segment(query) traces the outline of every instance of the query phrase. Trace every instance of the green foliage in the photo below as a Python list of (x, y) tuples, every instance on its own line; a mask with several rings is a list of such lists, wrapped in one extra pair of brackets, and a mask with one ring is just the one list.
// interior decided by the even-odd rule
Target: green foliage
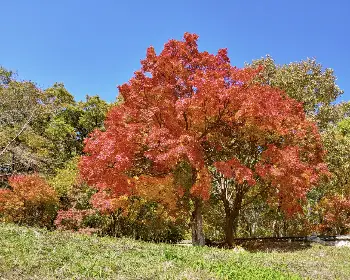
[(186, 161), (183, 161), (176, 165), (174, 169), (174, 180), (176, 184), (180, 186), (188, 193), (190, 189), (193, 184), (194, 178), (194, 171), (190, 164)]
[(346, 137), (350, 138), (350, 117), (346, 118), (345, 118), (338, 123), (338, 131), (345, 137)]
[(212, 195), (210, 199), (204, 204), (203, 215), (203, 221), (204, 219), (203, 227), (206, 239), (212, 241), (220, 242), (225, 239), (225, 234), (224, 230), (225, 226), (225, 219), (222, 218), (225, 217), (225, 213), (224, 208), (220, 199), (216, 196)]
[(12, 71), (8, 70), (1, 66), (0, 67), (0, 85), (3, 84), (1, 85), (6, 85), (10, 82), (12, 78), (14, 73)]
[(60, 165), (67, 157), (61, 155), (73, 146), (66, 139), (72, 140), (71, 129), (61, 122), (64, 121), (58, 116), (65, 110), (68, 103), (70, 104), (74, 103), (73, 97), (64, 89), (63, 85), (56, 84), (45, 91), (40, 90), (34, 83), (25, 81), (19, 81), (12, 79), (5, 85), (0, 85), (0, 148), (6, 151), (0, 158), (0, 161), (4, 163), (10, 163), (14, 168), (13, 172), (29, 172), (33, 170), (39, 170), (44, 173), (52, 171), (56, 167)]
[(167, 210), (159, 203), (147, 201), (137, 197), (127, 199), (128, 206), (122, 211), (120, 208), (116, 213), (106, 214), (97, 214), (88, 218), (91, 220), (86, 220), (86, 225), (99, 229), (100, 234), (120, 237), (125, 236), (146, 241), (174, 243), (183, 239), (187, 229), (187, 225), (188, 221), (181, 216), (175, 217), (170, 216)]
[(331, 179), (327, 181), (315, 191), (316, 197), (316, 204), (315, 211), (319, 217), (319, 231), (326, 233), (337, 234), (341, 234), (349, 232), (350, 227), (349, 220), (349, 215), (350, 179), (349, 175), (350, 171), (350, 119), (347, 117), (338, 122), (336, 126), (326, 131), (323, 135), (324, 144), (328, 151), (327, 156), (327, 160), (329, 168), (332, 173)]
[(12, 72), (0, 67), (0, 152), (5, 148), (0, 157), (0, 164), (10, 164), (13, 168), (12, 172), (29, 172), (35, 170), (47, 174), (54, 174), (56, 168), (62, 168), (67, 161), (82, 153), (83, 140), (95, 128), (101, 129), (109, 105), (97, 96), (91, 97), (87, 96), (87, 100), (77, 103), (72, 96), (61, 83), (55, 83), (52, 87), (42, 90), (33, 83), (28, 81), (20, 81), (15, 79)]
[(77, 184), (78, 182), (78, 170), (77, 165), (79, 158), (77, 157), (69, 161), (65, 164), (64, 168), (58, 169), (56, 171), (56, 175), (50, 180), (49, 181), (60, 197), (61, 196), (68, 196), (68, 195)]
[(105, 117), (107, 112), (111, 106), (105, 101), (101, 100), (99, 96), (86, 96), (86, 102), (79, 102), (78, 106), (81, 111), (82, 109), (82, 115), (79, 120), (79, 133), (81, 138), (84, 138), (96, 128), (103, 129)]
[[(77, 165), (79, 158), (77, 156), (65, 164), (64, 168), (57, 170), (55, 176), (49, 181), (60, 197), (60, 210), (54, 224), (60, 229), (80, 231), (88, 227), (102, 226), (101, 219), (98, 215), (98, 221), (91, 223), (91, 219), (90, 216), (94, 216), (95, 212), (90, 203), (91, 196), (95, 193), (95, 190), (90, 187), (85, 183), (79, 180), (79, 177)], [(65, 218), (67, 220), (71, 220), (74, 225), (73, 227), (63, 226)], [(89, 226), (84, 223), (86, 218), (90, 219)]]
[(350, 147), (349, 118), (343, 118), (337, 125), (329, 129), (323, 133), (323, 141), (325, 146), (327, 150), (327, 161), (329, 169), (332, 173), (332, 177), (327, 181), (322, 184), (317, 190), (315, 199), (318, 203), (323, 197), (331, 196), (336, 194), (343, 195), (350, 195), (350, 180), (348, 175), (350, 172)]
[[(257, 82), (268, 84), (283, 90), (291, 97), (303, 103), (305, 111), (308, 117), (316, 121), (319, 128), (322, 132), (322, 137), (323, 143), (327, 152), (327, 165), (332, 174), (331, 179), (323, 181), (318, 187), (312, 190), (308, 196), (308, 201), (304, 212), (309, 226), (314, 226), (322, 221), (322, 212), (318, 204), (323, 197), (332, 194), (349, 194), (350, 190), (349, 176), (350, 168), (350, 140), (347, 136), (350, 131), (350, 123), (348, 117), (350, 113), (350, 102), (336, 103), (336, 99), (344, 92), (336, 85), (336, 78), (332, 69), (324, 68), (314, 59), (309, 59), (284, 65), (279, 65), (269, 56), (253, 61), (251, 65), (254, 66), (262, 65), (264, 68)], [(287, 223), (301, 224), (304, 222), (299, 219)], [(280, 224), (279, 219), (277, 214), (276, 219), (277, 224)], [(293, 227), (295, 235), (298, 231), (297, 228)], [(282, 217), (282, 223), (286, 223)]]
[(327, 127), (329, 123), (337, 122), (342, 116), (345, 104), (340, 104), (334, 105), (333, 102), (344, 92), (336, 85), (336, 78), (332, 69), (328, 68), (324, 69), (321, 64), (314, 59), (308, 59), (283, 65), (277, 65), (271, 56), (265, 56), (267, 57), (255, 60), (248, 66), (255, 66), (262, 65), (264, 69), (259, 78), (258, 81), (283, 90), (292, 98), (297, 100), (303, 103), (304, 109), (309, 117), (317, 121), (319, 128), (323, 128)]

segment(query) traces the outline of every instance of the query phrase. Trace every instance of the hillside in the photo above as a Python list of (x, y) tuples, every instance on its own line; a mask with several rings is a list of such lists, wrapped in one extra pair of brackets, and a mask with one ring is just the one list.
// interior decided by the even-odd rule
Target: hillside
[(124, 238), (117, 239), (57, 232), (49, 232), (44, 230), (0, 224), (0, 279), (299, 279), (303, 277), (326, 279), (348, 279), (350, 272), (350, 248), (339, 248), (315, 246), (304, 250), (292, 252), (267, 252), (253, 253), (237, 250), (227, 250), (204, 247), (187, 247), (175, 245), (147, 243)]

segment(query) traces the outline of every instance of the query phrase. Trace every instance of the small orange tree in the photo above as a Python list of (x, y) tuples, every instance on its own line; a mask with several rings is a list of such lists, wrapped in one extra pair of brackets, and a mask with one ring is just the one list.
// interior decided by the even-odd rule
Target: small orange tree
[(323, 198), (319, 204), (319, 207), (322, 213), (322, 221), (319, 230), (325, 233), (338, 234), (348, 234), (350, 231), (350, 196), (343, 196), (339, 194), (330, 195)]
[(58, 203), (58, 199), (55, 191), (50, 187), (46, 181), (37, 174), (31, 175), (16, 175), (9, 178), (9, 184), (12, 189), (0, 189), (0, 216), (2, 220), (35, 226), (44, 226), (48, 227), (52, 226), (53, 219), (56, 213)]

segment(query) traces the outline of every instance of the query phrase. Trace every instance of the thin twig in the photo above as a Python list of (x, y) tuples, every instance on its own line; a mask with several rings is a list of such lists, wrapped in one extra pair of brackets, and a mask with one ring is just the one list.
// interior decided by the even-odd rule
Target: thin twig
[(36, 109), (34, 109), (30, 117), (29, 118), (18, 133), (16, 135), (4, 148), (0, 153), (0, 156), (4, 154), (7, 150), (10, 145), (23, 133), (27, 126), (29, 124), (33, 117), (35, 113)]

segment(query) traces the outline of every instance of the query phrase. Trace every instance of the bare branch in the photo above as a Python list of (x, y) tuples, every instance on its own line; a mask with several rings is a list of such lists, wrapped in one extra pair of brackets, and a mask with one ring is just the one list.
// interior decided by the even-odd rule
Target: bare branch
[(12, 140), (10, 141), (9, 142), (0, 153), (0, 156), (4, 154), (12, 143), (23, 133), (34, 116), (36, 110), (35, 108), (32, 112), (32, 113), (29, 118), (25, 123), (20, 130)]

